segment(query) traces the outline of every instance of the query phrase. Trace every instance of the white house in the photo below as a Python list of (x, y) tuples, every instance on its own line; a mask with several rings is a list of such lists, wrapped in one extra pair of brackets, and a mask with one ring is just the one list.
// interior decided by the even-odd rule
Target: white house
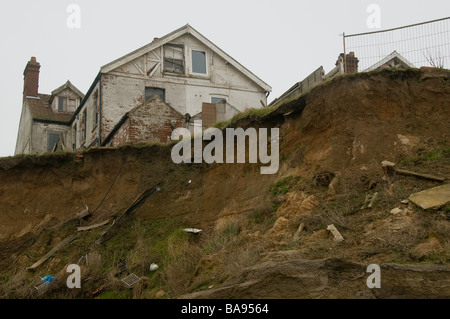
[[(267, 104), (267, 96), (272, 88), (188, 24), (160, 38), (156, 38), (149, 44), (103, 66), (76, 112), (72, 125), (72, 134), (74, 149), (96, 145), (115, 145), (117, 138), (113, 135), (120, 129), (116, 126), (124, 125), (123, 117), (142, 105), (153, 96), (156, 95), (177, 113), (184, 116), (185, 123), (179, 123), (179, 118), (161, 118), (159, 123), (165, 123), (165, 127), (153, 134), (156, 141), (165, 142), (170, 138), (171, 131), (176, 127), (187, 126), (191, 118), (200, 118), (205, 103), (216, 103), (224, 100), (228, 108), (241, 112), (249, 108), (259, 108)], [(135, 130), (146, 130), (152, 127), (134, 127)], [(151, 107), (147, 107), (151, 115)]]
[[(267, 104), (267, 96), (272, 90), (270, 86), (189, 25), (186, 25), (160, 38), (154, 38), (152, 42), (101, 67), (88, 92), (84, 96), (73, 85), (71, 90), (83, 98), (76, 103), (76, 108), (72, 108), (72, 104), (64, 109), (55, 107), (47, 108), (46, 112), (53, 118), (64, 114), (64, 120), (45, 123), (54, 126), (53, 131), (58, 132), (61, 149), (74, 150), (96, 146), (116, 145), (125, 142), (155, 141), (165, 143), (170, 139), (171, 132), (177, 127), (189, 127), (193, 119), (202, 119), (203, 111), (208, 118), (207, 122), (209, 126), (216, 120), (225, 120), (235, 114), (250, 108), (260, 108)], [(51, 147), (36, 149), (27, 147), (25, 141), (30, 138), (30, 131), (21, 124), (19, 129), (16, 153), (41, 153), (55, 149)], [(33, 138), (48, 146), (56, 139), (56, 135), (37, 134)], [(27, 122), (26, 110), (23, 110), (21, 122)], [(49, 104), (38, 103), (41, 112)], [(35, 92), (37, 98), (42, 95), (37, 93), (37, 77)]]
[(31, 154), (51, 152), (58, 148), (61, 149), (71, 149), (70, 126), (71, 120), (75, 111), (79, 106), (84, 96), (73, 84), (69, 81), (49, 94), (38, 93), (40, 65), (33, 56), (25, 67), (24, 73), (24, 86), (22, 104), (22, 109), (17, 138), (15, 154)]

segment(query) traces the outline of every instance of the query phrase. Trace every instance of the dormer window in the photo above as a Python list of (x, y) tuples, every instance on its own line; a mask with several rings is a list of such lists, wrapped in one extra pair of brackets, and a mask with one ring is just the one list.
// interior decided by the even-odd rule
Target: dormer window
[(74, 112), (78, 106), (77, 99), (73, 98), (69, 98), (60, 96), (58, 96), (57, 101), (57, 111), (60, 112)]
[(67, 102), (67, 98), (59, 96), (58, 99), (58, 112), (65, 112), (66, 110)]

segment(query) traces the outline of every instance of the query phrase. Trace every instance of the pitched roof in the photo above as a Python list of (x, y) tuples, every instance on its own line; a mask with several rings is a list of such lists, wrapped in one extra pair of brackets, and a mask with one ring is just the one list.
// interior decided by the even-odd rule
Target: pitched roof
[(112, 139), (115, 134), (130, 116), (131, 115), (139, 109), (143, 107), (153, 103), (156, 100), (163, 103), (166, 106), (171, 109), (179, 115), (184, 118), (184, 115), (182, 114), (170, 105), (161, 99), (158, 95), (155, 95), (149, 99), (148, 100), (132, 109), (123, 115), (121, 119), (115, 125), (106, 138), (103, 140), (101, 145), (104, 146)]
[(375, 70), (383, 65), (388, 62), (396, 58), (403, 64), (408, 67), (411, 68), (415, 68), (415, 66), (406, 59), (400, 54), (396, 51), (393, 51), (393, 52), (384, 58), (362, 72), (366, 72), (370, 71)]
[(65, 89), (68, 88), (70, 89), (78, 95), (79, 97), (84, 98), (84, 94), (77, 88), (68, 80), (67, 82), (58, 88), (52, 91), (52, 96), (54, 96), (56, 95)]
[(271, 93), (272, 88), (266, 83), (238, 62), (201, 34), (188, 24), (142, 47), (128, 54), (105, 65), (101, 67), (101, 73), (107, 73), (139, 57), (146, 53), (151, 51), (185, 34), (190, 34), (200, 41), (222, 58), (248, 77), (266, 91)]
[(38, 98), (32, 97), (27, 97), (27, 104), (29, 108), (33, 120), (52, 123), (67, 124), (70, 122), (72, 115), (71, 113), (58, 113), (53, 111), (49, 104), (50, 98), (51, 100), (51, 95), (45, 94), (38, 94)]

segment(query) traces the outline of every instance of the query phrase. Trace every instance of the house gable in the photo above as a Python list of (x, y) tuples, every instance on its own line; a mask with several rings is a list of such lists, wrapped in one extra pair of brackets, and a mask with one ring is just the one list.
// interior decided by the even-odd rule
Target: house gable
[[(151, 77), (162, 73), (164, 69), (164, 49), (171, 45), (184, 44), (188, 38), (193, 47), (197, 46), (203, 50), (207, 50), (211, 52), (209, 59), (212, 55), (222, 58), (222, 65), (230, 65), (241, 74), (255, 83), (260, 88), (267, 92), (271, 92), (271, 87), (210, 41), (189, 25), (185, 26), (176, 30), (161, 38), (157, 39), (143, 47), (132, 52), (108, 64), (104, 65), (101, 69), (101, 73), (118, 72), (127, 72), (139, 75), (145, 75)], [(191, 48), (184, 48), (185, 52), (174, 52), (173, 61), (176, 64), (180, 54), (184, 56), (185, 62), (185, 66), (184, 74), (188, 76), (194, 73), (190, 62)], [(174, 72), (178, 71), (175, 67)]]
[(405, 68), (412, 68), (416, 67), (405, 58), (396, 51), (393, 51), (393, 52), (384, 58), (365, 70), (364, 72), (372, 71), (372, 70), (388, 68), (394, 67)]
[(49, 102), (50, 107), (54, 112), (65, 113), (74, 113), (80, 104), (83, 98), (84, 98), (84, 94), (80, 91), (68, 80), (65, 84), (54, 90), (52, 92)]

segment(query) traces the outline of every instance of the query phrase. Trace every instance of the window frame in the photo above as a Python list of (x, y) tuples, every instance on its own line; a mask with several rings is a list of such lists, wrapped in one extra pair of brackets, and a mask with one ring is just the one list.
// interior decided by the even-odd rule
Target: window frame
[[(73, 110), (76, 110), (77, 106), (77, 99), (75, 98), (67, 98), (67, 110), (70, 110), (70, 107), (73, 107)], [(69, 102), (73, 102), (73, 105), (69, 105), (72, 104)]]
[(92, 132), (97, 128), (98, 124), (99, 117), (98, 98), (98, 91), (97, 89), (93, 95), (93, 102), (91, 114), (92, 114), (92, 128), (91, 132)]
[[(58, 100), (57, 111), (61, 113), (66, 112), (67, 109), (68, 99), (67, 97), (59, 96), (58, 95)], [(62, 111), (60, 108), (62, 104)]]
[[(228, 101), (228, 97), (222, 97), (215, 95), (217, 96), (210, 96), (210, 103), (214, 103), (212, 104), (219, 103), (221, 101), (225, 100), (226, 102)], [(219, 101), (214, 102), (213, 99), (217, 99)]]
[(76, 124), (72, 126), (72, 147), (74, 152), (77, 148), (77, 134), (78, 136), (77, 131), (78, 131), (77, 128), (77, 124), (75, 123)]
[[(191, 69), (191, 74), (205, 77), (208, 76), (209, 76), (208, 57), (208, 52), (205, 50), (198, 49), (192, 48), (190, 51), (191, 59), (190, 57)], [(204, 53), (205, 65), (205, 73), (201, 73), (197, 72), (194, 71), (194, 52), (200, 52)]]
[[(47, 131), (47, 152), (53, 152), (53, 150), (55, 147), (55, 146), (61, 138), (61, 133), (59, 132), (51, 131)], [(50, 148), (50, 137), (51, 135), (58, 136), (58, 138), (55, 143), (54, 143), (52, 148)]]
[(82, 131), (83, 136), (82, 134), (83, 139), (81, 145), (85, 144), (87, 139), (87, 110), (85, 107), (82, 113), (82, 127), (81, 125)]
[[(185, 46), (181, 44), (167, 43), (163, 45), (163, 72), (178, 75), (185, 75), (186, 73), (186, 65)], [(166, 57), (166, 48), (170, 48), (168, 47), (179, 48), (181, 49), (182, 60), (180, 59), (176, 59), (173, 57)], [(181, 61), (182, 63), (182, 70), (179, 72), (176, 71), (176, 68), (172, 68), (170, 70), (166, 64), (167, 62), (169, 63), (176, 64), (175, 60), (176, 61)], [(168, 60), (172, 60), (173, 61), (168, 61)]]
[[(166, 102), (166, 90), (167, 89), (158, 87), (150, 86), (145, 86), (144, 93), (145, 102), (152, 98), (154, 95), (158, 94), (162, 101)], [(163, 95), (164, 96), (162, 96), (157, 93), (154, 94), (147, 98), (147, 89), (160, 90), (162, 91)]]

